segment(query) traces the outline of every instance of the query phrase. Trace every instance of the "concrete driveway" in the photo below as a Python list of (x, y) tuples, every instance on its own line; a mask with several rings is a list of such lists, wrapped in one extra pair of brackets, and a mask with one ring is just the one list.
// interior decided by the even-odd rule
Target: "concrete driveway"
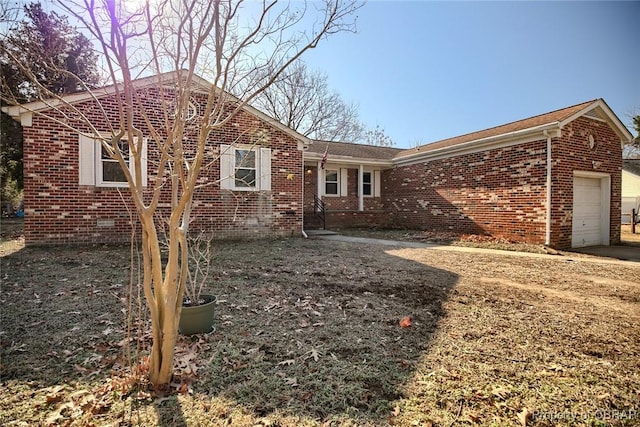
[(622, 260), (640, 262), (640, 246), (622, 245), (615, 245), (611, 246), (597, 246), (575, 249), (571, 250), (574, 252), (592, 255), (602, 257), (612, 258)]

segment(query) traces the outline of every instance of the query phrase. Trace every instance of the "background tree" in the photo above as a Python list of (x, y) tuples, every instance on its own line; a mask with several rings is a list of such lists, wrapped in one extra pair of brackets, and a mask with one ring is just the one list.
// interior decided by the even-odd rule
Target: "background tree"
[(68, 18), (55, 12), (46, 13), (39, 2), (24, 6), (25, 19), (16, 23), (0, 41), (0, 67), (2, 71), (2, 91), (9, 92), (19, 101), (31, 101), (40, 97), (43, 91), (48, 94), (62, 95), (96, 87), (100, 81), (97, 65), (99, 60), (88, 38), (68, 23)]
[(256, 98), (254, 106), (283, 123), (290, 128), (308, 137), (320, 140), (351, 141), (359, 138), (362, 132), (362, 125), (358, 118), (357, 105), (346, 103), (338, 93), (330, 90), (328, 84), (328, 75), (318, 71), (311, 71), (303, 61), (297, 61), (293, 65)]
[[(361, 5), (349, 0), (327, 0), (316, 2), (310, 7), (304, 2), (221, 0), (160, 0), (143, 4), (113, 0), (64, 0), (57, 4), (81, 23), (99, 48), (116, 100), (117, 116), (107, 116), (105, 109), (95, 108), (91, 116), (67, 101), (59, 91), (47, 89), (37, 79), (38, 68), (22, 62), (16, 52), (6, 50), (2, 52), (28, 76), (38, 97), (54, 97), (59, 104), (42, 114), (74, 131), (98, 140), (113, 159), (117, 160), (128, 182), (130, 196), (141, 227), (142, 285), (151, 320), (152, 344), (149, 363), (149, 379), (155, 387), (167, 387), (172, 377), (175, 346), (188, 268), (188, 236), (193, 200), (202, 168), (219, 160), (220, 153), (211, 146), (209, 136), (228, 125), (241, 110), (276, 81), (304, 52), (317, 46), (321, 40), (334, 33), (353, 30), (353, 12)], [(135, 88), (134, 79), (142, 73), (156, 73), (158, 77), (153, 89), (163, 100), (151, 111), (144, 103), (148, 100)], [(130, 151), (129, 161), (135, 170), (142, 170), (145, 139), (159, 155), (148, 179), (151, 189), (144, 186), (141, 174), (131, 174), (125, 157)], [(164, 227), (167, 234), (166, 262), (161, 255), (158, 216), (162, 193), (170, 195), (170, 211)], [(189, 105), (193, 96), (204, 97), (204, 108), (192, 114)], [(3, 95), (7, 103), (19, 103), (21, 93), (20, 89)], [(159, 73), (169, 71), (176, 77), (168, 89)], [(112, 126), (108, 136), (98, 131), (105, 122)], [(212, 83), (208, 88), (199, 83), (198, 74)], [(121, 152), (122, 140), (128, 141), (127, 153)], [(163, 118), (160, 123), (155, 122), (158, 110)], [(260, 143), (260, 135), (256, 135), (255, 142)]]
[(360, 121), (357, 105), (343, 100), (339, 93), (330, 90), (328, 83), (328, 77), (325, 73), (310, 70), (303, 61), (298, 60), (270, 86), (264, 91), (258, 95), (253, 103), (255, 107), (275, 118), (290, 128), (308, 137), (319, 140), (351, 142), (357, 142), (374, 145), (391, 146), (395, 144), (379, 125), (373, 129), (369, 129)]
[(633, 125), (637, 134), (634, 140), (634, 143), (639, 146), (640, 146), (640, 114), (633, 117)]
[[(4, 34), (0, 36), (0, 91), (19, 102), (26, 102), (39, 98), (42, 86), (45, 92), (63, 95), (99, 85), (98, 59), (89, 40), (68, 23), (67, 18), (54, 12), (46, 13), (40, 3), (30, 3), (21, 10), (2, 8), (2, 16), (9, 24), (11, 15), (14, 25)], [(16, 205), (21, 199), (23, 185), (22, 170), (22, 133), (21, 126), (5, 114), (1, 112), (0, 121), (0, 199)], [(24, 18), (18, 21), (15, 16), (24, 13)], [(28, 69), (18, 64), (30, 64)]]

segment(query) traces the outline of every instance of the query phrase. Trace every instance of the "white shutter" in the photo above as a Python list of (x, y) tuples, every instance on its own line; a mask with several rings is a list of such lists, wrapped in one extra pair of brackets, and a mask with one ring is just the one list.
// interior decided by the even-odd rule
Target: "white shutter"
[(340, 196), (344, 197), (348, 196), (348, 169), (344, 168), (342, 168), (341, 167), (339, 176), (340, 186)]
[(380, 197), (381, 195), (381, 171), (379, 170), (375, 170), (373, 174), (374, 174), (373, 179), (374, 190), (373, 195), (375, 197)]
[(259, 159), (259, 190), (267, 191), (271, 191), (271, 149), (267, 148), (260, 148), (259, 151), (260, 152)]
[(229, 145), (220, 145), (220, 154), (219, 158), (220, 166), (220, 189), (226, 189), (231, 190), (234, 188), (235, 178), (234, 170), (235, 168), (234, 161), (234, 156), (235, 150)]
[(142, 184), (145, 188), (147, 186), (148, 170), (148, 142), (145, 137), (142, 144), (141, 161)]
[(96, 145), (99, 143), (94, 139), (80, 134), (79, 139), (79, 156), (78, 160), (79, 172), (79, 185), (95, 185), (95, 175)]

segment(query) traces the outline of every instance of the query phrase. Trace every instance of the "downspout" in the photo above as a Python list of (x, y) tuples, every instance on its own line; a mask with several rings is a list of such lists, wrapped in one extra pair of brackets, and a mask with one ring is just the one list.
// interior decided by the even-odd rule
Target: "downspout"
[(551, 220), (552, 206), (551, 202), (552, 194), (551, 190), (552, 178), (552, 172), (551, 137), (548, 131), (544, 129), (543, 134), (547, 138), (546, 157), (546, 167), (547, 171), (546, 178), (546, 225), (545, 242), (545, 246), (549, 246), (551, 238)]
[(301, 230), (303, 238), (308, 238), (308, 236), (304, 229), (304, 214), (305, 208), (304, 210), (305, 194), (305, 182), (306, 176), (305, 172), (304, 155), (304, 151), (302, 151), (302, 171), (301, 169), (302, 175), (301, 173), (302, 179), (302, 223)]
[(359, 164), (358, 175), (358, 211), (363, 211), (364, 209), (364, 202), (363, 187), (364, 189), (363, 180), (363, 164)]

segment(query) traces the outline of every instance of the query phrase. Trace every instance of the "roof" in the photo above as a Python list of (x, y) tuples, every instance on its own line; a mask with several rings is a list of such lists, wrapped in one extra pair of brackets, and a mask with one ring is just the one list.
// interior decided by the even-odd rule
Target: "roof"
[(305, 153), (305, 157), (313, 159), (318, 158), (322, 158), (326, 149), (328, 154), (332, 159), (337, 157), (348, 158), (348, 157), (360, 159), (381, 160), (390, 160), (404, 150), (399, 148), (385, 147), (363, 144), (328, 141), (320, 141), (316, 140)]
[(632, 174), (640, 176), (640, 159), (624, 159), (623, 162), (623, 170)]
[(483, 130), (470, 133), (442, 140), (417, 147), (411, 150), (406, 151), (402, 156), (420, 152), (431, 151), (440, 148), (452, 146), (463, 143), (506, 134), (561, 121), (573, 115), (595, 101), (589, 101), (579, 104), (521, 120)]
[(563, 126), (581, 116), (588, 117), (609, 122), (620, 138), (623, 144), (629, 142), (633, 137), (629, 131), (602, 99), (596, 99), (568, 107), (491, 128), (442, 140), (404, 151), (394, 158), (398, 160), (413, 161), (419, 158), (437, 153), (444, 155), (463, 148), (486, 147), (491, 144), (508, 141), (516, 141), (525, 137), (538, 137), (542, 138), (545, 131), (560, 131)]
[[(8, 114), (16, 120), (21, 120), (25, 126), (30, 124), (30, 119), (26, 121), (22, 120), (22, 116), (49, 110), (65, 104), (75, 104), (112, 95), (123, 89), (123, 83), (117, 84), (82, 92), (65, 95), (59, 99), (55, 98), (46, 100), (40, 100), (18, 105), (2, 107), (2, 111)], [(181, 70), (162, 73), (133, 80), (135, 87), (139, 89), (156, 86), (165, 86), (176, 82), (188, 70)], [(246, 111), (280, 130), (306, 145), (311, 144), (311, 140), (305, 136), (286, 126), (280, 122), (248, 104), (242, 108)], [(213, 85), (205, 79), (193, 74), (192, 85), (194, 91), (209, 91)], [(235, 102), (240, 102), (240, 100), (227, 92), (226, 94)]]

